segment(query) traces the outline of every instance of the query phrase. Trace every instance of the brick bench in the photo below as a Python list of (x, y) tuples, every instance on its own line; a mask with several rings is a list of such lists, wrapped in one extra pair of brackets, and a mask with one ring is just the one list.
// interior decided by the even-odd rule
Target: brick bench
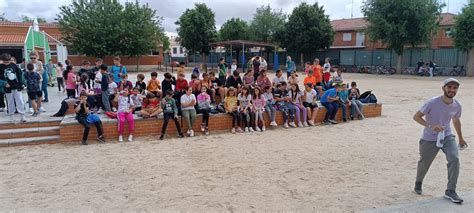
[[(61, 142), (72, 142), (81, 141), (82, 137), (83, 127), (75, 120), (74, 115), (68, 115), (62, 120), (60, 127), (60, 134)], [(161, 115), (157, 118), (143, 119), (135, 116), (135, 137), (148, 136), (156, 136), (160, 135), (163, 122), (163, 118)], [(219, 114), (211, 114), (209, 121), (209, 129), (212, 135), (216, 132), (228, 131), (229, 133), (232, 126), (232, 117), (227, 114), (221, 113)], [(101, 116), (105, 136), (108, 141), (116, 141), (118, 136), (118, 119), (111, 119), (105, 116)], [(364, 108), (364, 113), (366, 118), (381, 116), (382, 110), (382, 104), (366, 104)], [(173, 121), (171, 120), (168, 125), (168, 129), (166, 133), (168, 137), (175, 137), (177, 132)], [(194, 125), (194, 130), (197, 134), (195, 135), (201, 135), (200, 128), (202, 117), (198, 114)], [(324, 118), (326, 111), (325, 107), (320, 107), (318, 113), (316, 121), (321, 122)], [(91, 125), (89, 137), (91, 141), (95, 140), (97, 134), (94, 125)], [(280, 127), (283, 122), (283, 117), (281, 112), (277, 112), (276, 121)], [(335, 120), (342, 121), (342, 110), (338, 110)], [(125, 126), (124, 136), (128, 136), (128, 126), (126, 123)], [(269, 127), (269, 120), (267, 114), (265, 113), (266, 126)], [(180, 122), (183, 128), (183, 132), (187, 130), (185, 123)], [(347, 111), (350, 112), (350, 107)]]

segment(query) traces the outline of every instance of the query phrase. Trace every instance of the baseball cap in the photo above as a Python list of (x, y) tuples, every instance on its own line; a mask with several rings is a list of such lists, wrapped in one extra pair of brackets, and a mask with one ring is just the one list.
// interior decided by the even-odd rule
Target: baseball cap
[(449, 78), (445, 80), (444, 81), (443, 87), (450, 83), (454, 82), (455, 83), (456, 83), (459, 87), (460, 83), (457, 79), (453, 78)]

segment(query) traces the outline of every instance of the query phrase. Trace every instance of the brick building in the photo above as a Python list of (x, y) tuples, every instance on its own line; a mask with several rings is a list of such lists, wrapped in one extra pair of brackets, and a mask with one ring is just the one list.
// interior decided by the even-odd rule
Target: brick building
[[(0, 53), (9, 53), (16, 58), (17, 58), (18, 62), (23, 61), (25, 54), (24, 55), (25, 43), (29, 29), (33, 25), (32, 23), (16, 22), (0, 22)], [(139, 64), (141, 69), (151, 69), (156, 68), (163, 63), (162, 47), (159, 51), (152, 51), (149, 55), (145, 55), (139, 58), (129, 58), (126, 56), (122, 56), (122, 64), (126, 65), (128, 69), (136, 69), (137, 61)], [(47, 36), (51, 51), (51, 58), (55, 64), (57, 61), (57, 50), (56, 46), (61, 39), (61, 34), (58, 25), (51, 23), (39, 24), (39, 31), (43, 31), (50, 36)], [(83, 60), (90, 60), (92, 63), (95, 59), (92, 57), (88, 57), (77, 54), (69, 50), (66, 57), (75, 65), (80, 65)], [(112, 56), (108, 56), (104, 58), (105, 63), (112, 64)], [(44, 58), (44, 53), (42, 48), (35, 49), (39, 52), (40, 58)]]

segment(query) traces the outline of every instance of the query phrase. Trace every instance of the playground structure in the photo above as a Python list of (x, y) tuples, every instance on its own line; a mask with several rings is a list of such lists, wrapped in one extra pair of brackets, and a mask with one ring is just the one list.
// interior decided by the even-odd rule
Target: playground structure
[(49, 43), (49, 39), (55, 40), (56, 46), (57, 62), (65, 63), (66, 58), (67, 60), (68, 54), (67, 49), (65, 45), (61, 42), (43, 31), (40, 31), (37, 19), (35, 18), (33, 25), (29, 27), (26, 38), (24, 43), (23, 54), (25, 61), (30, 61), (29, 54), (31, 52), (40, 49), (43, 53), (44, 63), (48, 62), (51, 58), (52, 53), (51, 48)]

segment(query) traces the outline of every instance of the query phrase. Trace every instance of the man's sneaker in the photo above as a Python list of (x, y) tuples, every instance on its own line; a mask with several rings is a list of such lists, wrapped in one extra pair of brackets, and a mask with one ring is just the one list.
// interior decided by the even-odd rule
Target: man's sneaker
[(123, 136), (121, 134), (118, 139), (119, 142), (123, 142)]
[(105, 139), (104, 136), (101, 136), (97, 137), (97, 139), (99, 142), (100, 143), (105, 143)]
[(278, 124), (274, 121), (273, 120), (270, 124), (270, 126), (272, 126), (276, 127), (277, 125)]
[(286, 130), (287, 129), (289, 128), (288, 123), (285, 122), (283, 126)]
[(315, 126), (315, 123), (311, 120), (309, 120), (308, 123), (310, 126)]
[(249, 132), (249, 128), (247, 127), (245, 127), (245, 132)]
[(296, 127), (295, 123), (293, 122), (291, 122), (290, 121), (289, 126), (294, 127)]
[(460, 204), (464, 202), (463, 201), (457, 194), (454, 190), (446, 190), (445, 193), (444, 197), (447, 199), (451, 200), (452, 202)]
[(416, 194), (421, 195), (422, 193), (422, 182), (416, 182), (415, 185), (414, 190)]
[(337, 124), (337, 122), (333, 120), (330, 120), (328, 121), (332, 124)]
[(262, 130), (258, 127), (259, 126), (255, 127), (255, 131), (260, 132)]
[(303, 128), (304, 127), (301, 121), (300, 123), (299, 121), (298, 126), (298, 127)]
[(133, 142), (133, 135), (129, 135), (128, 140), (128, 142)]
[(231, 133), (234, 134), (236, 133), (236, 129), (234, 128), (232, 128)]

